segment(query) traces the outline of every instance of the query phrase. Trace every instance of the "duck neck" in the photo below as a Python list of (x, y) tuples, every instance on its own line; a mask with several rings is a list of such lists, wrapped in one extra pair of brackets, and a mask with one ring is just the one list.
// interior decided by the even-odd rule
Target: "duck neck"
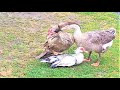
[(75, 37), (80, 37), (82, 33), (79, 26), (75, 24), (71, 26), (71, 27), (75, 29), (74, 36)]

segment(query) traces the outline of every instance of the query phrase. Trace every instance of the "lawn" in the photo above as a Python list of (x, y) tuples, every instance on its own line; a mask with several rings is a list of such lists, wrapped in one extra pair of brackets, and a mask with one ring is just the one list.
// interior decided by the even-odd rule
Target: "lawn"
[[(0, 15), (0, 48), (1, 52), (0, 57), (0, 77), (3, 78), (119, 78), (120, 76), (119, 70), (120, 68), (120, 57), (119, 53), (120, 43), (119, 44), (120, 39), (119, 35), (120, 25), (120, 17), (117, 13), (113, 12), (35, 12), (31, 13), (25, 12), (1, 12)], [(51, 66), (50, 65), (46, 63), (41, 63), (40, 60), (35, 59), (34, 57), (40, 54), (44, 49), (43, 50), (43, 45), (46, 39), (47, 32), (51, 25), (55, 25), (65, 21), (80, 21), (81, 29), (82, 32), (84, 32), (96, 30), (109, 29), (107, 28), (113, 27), (117, 29), (116, 37), (114, 41), (112, 46), (106, 53), (102, 54), (102, 59), (99, 67), (94, 67), (90, 65), (90, 64), (94, 62), (97, 57), (97, 54), (95, 53), (92, 54), (93, 61), (91, 62), (85, 62), (81, 64), (76, 66), (63, 68), (63, 67), (54, 69), (49, 67)], [(65, 51), (65, 53), (73, 53), (76, 48), (76, 47), (75, 43), (72, 47)], [(74, 31), (70, 30), (69, 33), (73, 34)], [(85, 54), (86, 58), (88, 54)]]

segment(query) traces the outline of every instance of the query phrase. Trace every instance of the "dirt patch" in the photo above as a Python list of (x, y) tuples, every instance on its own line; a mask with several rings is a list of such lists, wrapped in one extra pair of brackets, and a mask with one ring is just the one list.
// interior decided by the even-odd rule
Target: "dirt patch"
[(0, 76), (6, 76), (4, 77), (11, 75), (12, 73), (12, 69), (7, 69), (9, 70), (3, 71), (0, 72)]
[(75, 20), (77, 20), (78, 16), (75, 16), (75, 14), (70, 12), (1, 12), (0, 15), (0, 27), (10, 27), (14, 28), (13, 27), (17, 29), (18, 30), (26, 30), (31, 32), (35, 32), (43, 30), (48, 30), (48, 29), (50, 26), (55, 24), (55, 25), (60, 23), (61, 22)]

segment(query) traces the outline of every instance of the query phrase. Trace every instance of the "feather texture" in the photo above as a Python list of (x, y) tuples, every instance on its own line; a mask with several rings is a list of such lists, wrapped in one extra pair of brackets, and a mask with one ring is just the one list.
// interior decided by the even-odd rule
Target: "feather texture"
[(116, 29), (112, 28), (111, 28), (107, 30), (99, 30), (91, 31), (83, 33), (81, 32), (80, 27), (79, 25), (73, 22), (74, 23), (65, 23), (61, 29), (61, 30), (68, 29), (74, 29), (75, 31), (73, 37), (74, 35), (75, 42), (78, 47), (84, 47), (86, 50), (87, 51), (89, 52), (88, 59), (89, 61), (90, 59), (90, 58), (92, 51), (93, 51), (99, 54), (98, 62), (97, 62), (93, 64), (90, 65), (97, 66), (99, 65), (99, 62), (101, 57), (101, 53), (102, 53), (108, 50), (108, 48), (112, 46), (113, 42), (114, 38), (115, 40)]
[(51, 50), (55, 51), (56, 52), (62, 52), (68, 49), (68, 47), (69, 49), (71, 45), (72, 46), (74, 42), (74, 40), (73, 36), (69, 33), (61, 31), (59, 31), (59, 32), (52, 35), (48, 38), (44, 45), (45, 48)]
[(74, 35), (75, 43), (76, 43), (78, 47), (83, 47), (88, 51), (102, 52), (103, 48), (103, 44), (104, 45), (111, 42), (114, 38), (115, 40), (115, 36), (116, 30), (113, 28), (111, 28), (107, 30), (99, 30), (91, 31), (83, 33), (81, 32), (80, 27), (79, 25), (73, 22), (69, 23), (71, 22), (67, 23), (64, 23), (66, 24), (62, 26), (65, 26), (61, 28), (61, 30), (68, 29), (75, 29)]
[(64, 54), (55, 56), (51, 56), (41, 60), (41, 62), (43, 62), (50, 63), (52, 68), (55, 68), (60, 66), (64, 67), (65, 66), (71, 66), (82, 63), (84, 59), (84, 57), (83, 52), (86, 51), (82, 48), (84, 47), (79, 47), (75, 50), (75, 54)]

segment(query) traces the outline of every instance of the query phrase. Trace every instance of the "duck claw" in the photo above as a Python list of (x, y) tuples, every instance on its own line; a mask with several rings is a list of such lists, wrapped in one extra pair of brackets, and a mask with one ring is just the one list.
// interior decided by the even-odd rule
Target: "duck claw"
[(84, 62), (89, 62), (93, 59), (84, 59)]
[(97, 67), (99, 66), (100, 62), (98, 61), (92, 64), (90, 65)]

